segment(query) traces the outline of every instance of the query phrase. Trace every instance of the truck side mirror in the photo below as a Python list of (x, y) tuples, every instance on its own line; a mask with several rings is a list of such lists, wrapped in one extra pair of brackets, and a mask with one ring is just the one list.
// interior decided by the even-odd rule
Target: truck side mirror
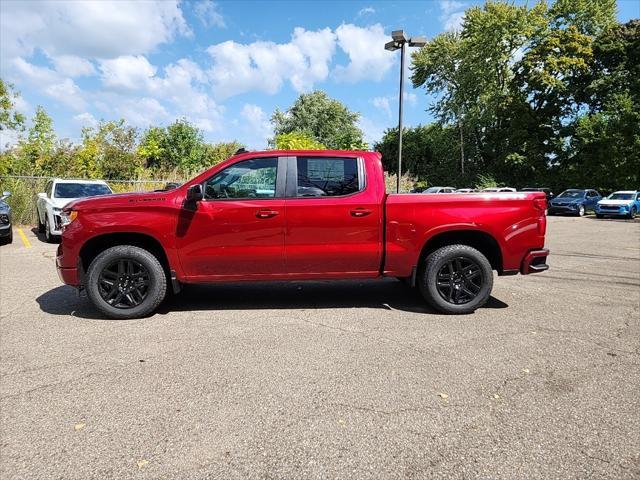
[(0, 200), (3, 200), (11, 196), (11, 192), (7, 191), (5, 191), (2, 193), (2, 197), (1, 195)]
[(201, 184), (196, 184), (189, 187), (187, 191), (185, 200), (190, 203), (194, 203), (203, 200), (203, 193)]
[(39, 192), (37, 196), (40, 198), (47, 198), (47, 197), (46, 193), (42, 192), (40, 194)]

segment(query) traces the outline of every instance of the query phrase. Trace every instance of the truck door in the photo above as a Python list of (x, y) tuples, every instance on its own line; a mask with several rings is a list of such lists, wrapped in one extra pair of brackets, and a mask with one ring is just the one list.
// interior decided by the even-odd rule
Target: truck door
[(305, 277), (372, 277), (378, 274), (381, 259), (382, 199), (384, 192), (377, 194), (372, 187), (368, 189), (364, 160), (356, 157), (309, 156), (289, 157), (287, 172), (286, 198), (285, 269), (291, 275)]
[(266, 157), (240, 161), (225, 168), (206, 180), (203, 185), (204, 198), (194, 211), (182, 210), (178, 221), (176, 240), (181, 263), (186, 275), (194, 280), (240, 279), (263, 278), (284, 273), (284, 190), (286, 171), (286, 158)]

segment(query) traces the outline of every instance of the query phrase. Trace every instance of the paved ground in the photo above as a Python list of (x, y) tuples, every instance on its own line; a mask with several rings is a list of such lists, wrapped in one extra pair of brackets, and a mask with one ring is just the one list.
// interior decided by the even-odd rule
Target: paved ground
[(539, 276), (498, 278), (490, 305), (470, 316), (446, 317), (427, 310), (417, 296), (396, 281), (222, 286), (189, 289), (150, 319), (116, 322), (98, 318), (86, 299), (76, 297), (72, 288), (60, 286), (54, 267), (54, 246), (43, 243), (30, 231), (25, 232), (32, 247), (26, 248), (18, 235), (12, 245), (0, 248), (0, 477), (7, 479), (213, 478), (640, 478), (640, 222), (552, 217), (547, 241), (553, 252), (550, 271)]

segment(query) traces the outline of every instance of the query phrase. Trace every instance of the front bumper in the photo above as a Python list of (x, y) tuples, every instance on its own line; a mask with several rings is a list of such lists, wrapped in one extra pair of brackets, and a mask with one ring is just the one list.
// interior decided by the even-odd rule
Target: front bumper
[(61, 236), (63, 232), (62, 223), (60, 214), (56, 213), (52, 213), (53, 222), (50, 227), (50, 231), (51, 235), (57, 236)]
[(523, 275), (536, 273), (540, 273), (549, 269), (549, 265), (546, 263), (546, 259), (549, 254), (549, 249), (540, 249), (538, 250), (533, 250), (528, 253), (523, 260), (520, 271)]
[(77, 287), (81, 286), (82, 284), (84, 273), (80, 263), (76, 266), (63, 266), (63, 245), (61, 244), (57, 248), (56, 263), (56, 270), (61, 281), (65, 284)]
[(547, 209), (549, 214), (577, 214), (579, 210), (579, 205), (575, 204), (559, 205), (549, 204)]
[(8, 224), (4, 224), (0, 225), (0, 237), (6, 237), (10, 235), (12, 230), (12, 227), (10, 223)]
[(622, 205), (623, 206), (615, 205), (616, 206), (597, 205), (595, 209), (596, 214), (601, 215), (628, 215), (630, 211), (629, 207)]

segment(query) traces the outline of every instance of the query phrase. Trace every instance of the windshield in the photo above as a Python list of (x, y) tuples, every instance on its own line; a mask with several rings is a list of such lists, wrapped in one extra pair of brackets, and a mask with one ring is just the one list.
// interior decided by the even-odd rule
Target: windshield
[(614, 200), (632, 200), (634, 195), (633, 193), (613, 193), (607, 197), (607, 199)]
[(585, 191), (583, 190), (567, 190), (563, 192), (556, 198), (582, 198), (584, 195)]
[(111, 194), (111, 190), (105, 184), (73, 183), (58, 183), (56, 186), (54, 196), (57, 198), (78, 198), (92, 196)]
[(440, 191), (441, 187), (430, 187), (423, 191), (423, 193), (437, 193)]

